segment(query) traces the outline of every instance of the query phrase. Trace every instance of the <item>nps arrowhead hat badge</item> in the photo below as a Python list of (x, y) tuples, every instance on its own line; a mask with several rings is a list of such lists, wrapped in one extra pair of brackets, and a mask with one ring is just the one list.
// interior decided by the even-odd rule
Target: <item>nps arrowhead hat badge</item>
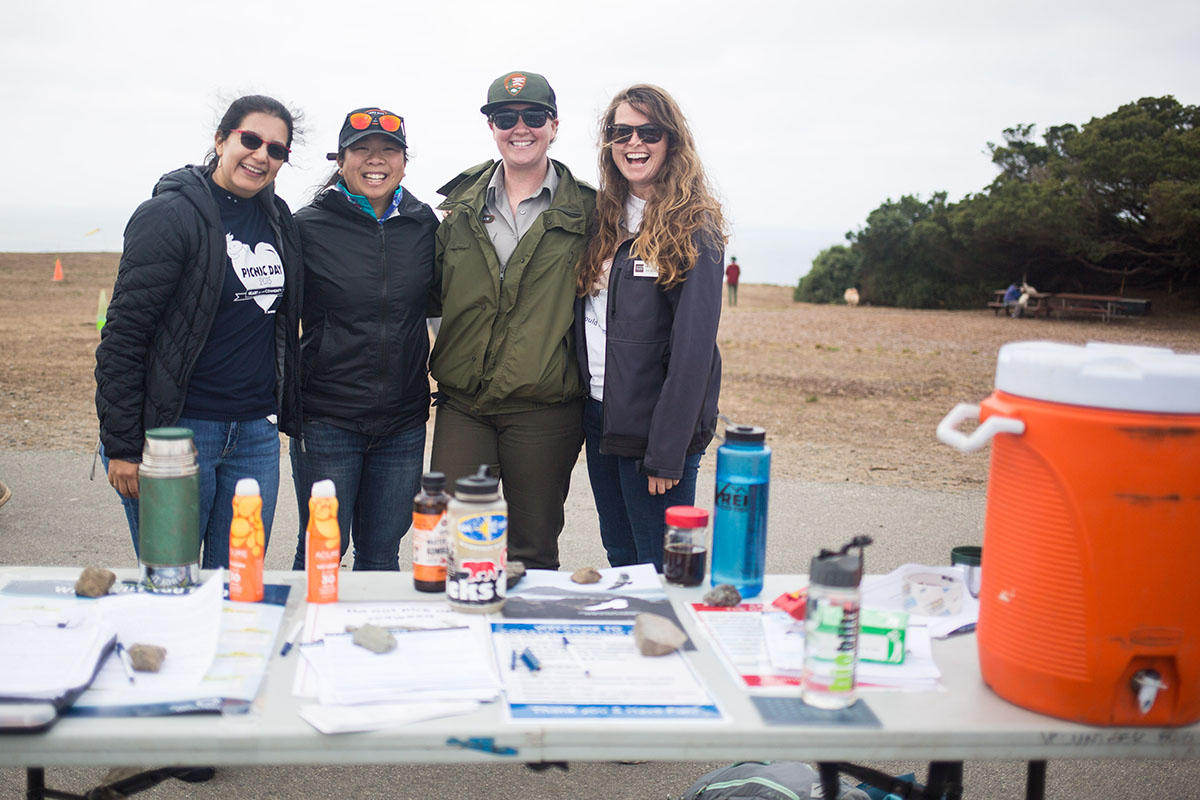
[(505, 78), (504, 85), (505, 89), (512, 95), (518, 95), (525, 86), (527, 80), (525, 75), (520, 73), (513, 73)]
[(489, 87), (486, 104), (479, 109), (485, 114), (490, 114), (512, 103), (526, 103), (533, 107), (543, 109), (557, 118), (557, 110), (555, 93), (544, 76), (537, 73), (526, 71), (513, 71), (496, 78)]

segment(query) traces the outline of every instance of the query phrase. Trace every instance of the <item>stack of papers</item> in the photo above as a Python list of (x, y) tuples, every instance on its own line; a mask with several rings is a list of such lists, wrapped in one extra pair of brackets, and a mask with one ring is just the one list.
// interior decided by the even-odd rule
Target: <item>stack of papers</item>
[(116, 630), (101, 616), (97, 603), (77, 600), (73, 597), (40, 597), (0, 596), (0, 698), (7, 700), (48, 700), (61, 707), (66, 705), (91, 682), (100, 664), (115, 644)]
[(317, 674), (319, 699), (322, 705), (346, 705), (395, 701), (488, 701), (498, 697), (500, 686), (478, 629), (464, 626), (430, 631), (393, 629), (398, 645), (388, 653), (377, 653), (355, 644), (350, 633), (326, 635), (322, 641), (302, 645), (302, 652)]
[[(487, 640), (487, 625), (479, 615), (450, 611), (443, 602), (339, 602), (308, 605), (299, 645), (304, 660), (296, 668), (294, 694), (320, 701), (301, 706), (300, 716), (324, 734), (377, 730), (427, 719), (468, 713), (499, 696), (500, 685)], [(397, 649), (380, 655), (353, 644), (346, 628), (368, 623), (389, 629), (398, 640)]]

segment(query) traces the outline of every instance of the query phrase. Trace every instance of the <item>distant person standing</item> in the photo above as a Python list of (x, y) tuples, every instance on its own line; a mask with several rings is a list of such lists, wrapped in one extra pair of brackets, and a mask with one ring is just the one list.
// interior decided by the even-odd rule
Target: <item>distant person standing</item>
[(736, 306), (737, 302), (738, 284), (740, 276), (740, 266), (738, 265), (736, 257), (731, 257), (731, 261), (725, 270), (726, 281), (728, 288), (728, 297), (730, 306)]

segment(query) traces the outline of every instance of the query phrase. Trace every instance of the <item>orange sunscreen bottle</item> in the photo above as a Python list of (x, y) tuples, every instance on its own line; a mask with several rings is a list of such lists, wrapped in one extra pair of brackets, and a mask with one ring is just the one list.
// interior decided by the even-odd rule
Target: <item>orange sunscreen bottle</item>
[(309, 517), (306, 535), (307, 602), (312, 603), (336, 602), (338, 598), (338, 573), (340, 565), (340, 532), (337, 516), (338, 504), (334, 483), (330, 480), (322, 480), (313, 484), (309, 504)]
[(263, 572), (265, 541), (262, 519), (262, 502), (259, 483), (254, 478), (243, 478), (237, 482), (232, 504), (233, 513), (230, 530), (229, 553), (229, 597), (231, 601), (246, 602), (259, 602), (264, 598)]

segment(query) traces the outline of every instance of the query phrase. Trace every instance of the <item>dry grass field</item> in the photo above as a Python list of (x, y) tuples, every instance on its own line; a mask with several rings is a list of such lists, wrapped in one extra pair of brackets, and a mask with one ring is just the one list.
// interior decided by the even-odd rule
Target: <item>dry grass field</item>
[[(1172, 297), (1154, 295), (1151, 316), (1102, 322), (1094, 319), (1010, 319), (987, 310), (931, 311), (793, 303), (789, 286), (742, 285), (738, 307), (724, 309), (719, 338), (724, 365), (721, 411), (736, 422), (764, 425), (774, 451), (773, 474), (801, 479), (942, 489), (981, 488), (987, 479), (987, 451), (965, 456), (937, 443), (933, 432), (939, 420), (959, 401), (980, 401), (992, 391), (997, 350), (1005, 341), (1039, 339), (1079, 343), (1093, 340), (1161, 346), (1192, 352), (1200, 351), (1200, 310)], [(0, 255), (0, 448), (90, 450), (96, 442), (92, 376), (99, 292), (110, 296), (119, 261), (116, 253), (21, 254)], [(62, 258), (63, 281), (52, 281), (55, 258)]]

